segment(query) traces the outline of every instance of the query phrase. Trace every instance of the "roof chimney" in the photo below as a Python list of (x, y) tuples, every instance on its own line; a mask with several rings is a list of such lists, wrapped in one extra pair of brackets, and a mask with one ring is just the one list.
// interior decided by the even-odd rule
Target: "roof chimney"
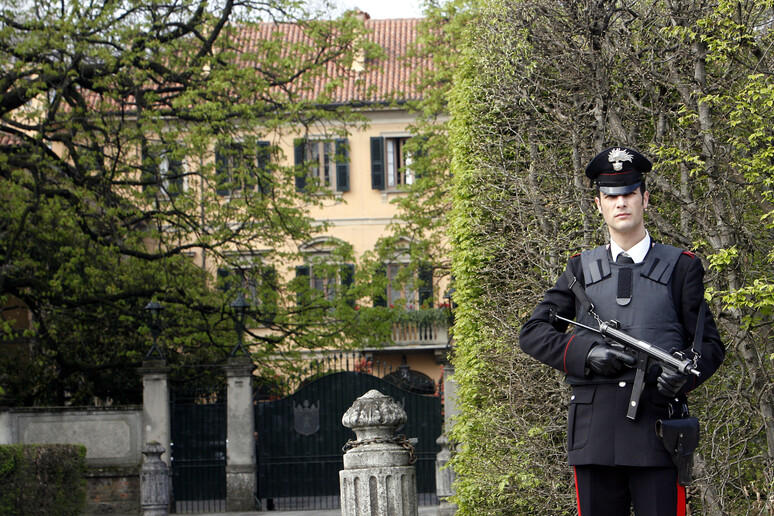
[[(361, 73), (365, 71), (365, 67), (366, 57), (364, 48), (359, 48), (354, 58), (351, 66), (351, 70), (357, 73)], [(369, 14), (363, 11), (356, 7), (353, 14), (364, 23), (371, 18)]]
[(371, 17), (368, 13), (363, 11), (358, 8), (354, 8), (355, 14), (355, 16), (359, 18), (360, 20), (364, 22), (367, 20), (371, 19)]

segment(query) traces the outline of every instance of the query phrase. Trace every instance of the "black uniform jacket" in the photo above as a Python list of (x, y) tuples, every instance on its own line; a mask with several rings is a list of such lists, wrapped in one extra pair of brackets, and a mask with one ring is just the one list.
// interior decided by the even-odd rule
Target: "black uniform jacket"
[[(654, 426), (656, 420), (668, 417), (667, 398), (660, 394), (653, 383), (647, 383), (640, 402), (639, 413), (635, 422), (625, 417), (631, 393), (631, 382), (587, 375), (586, 358), (592, 346), (603, 340), (601, 336), (566, 334), (568, 324), (557, 320), (550, 324), (549, 314), (552, 309), (567, 319), (575, 319), (579, 306), (568, 284), (567, 276), (563, 274), (545, 295), (521, 330), (519, 340), (521, 349), (538, 360), (573, 377), (587, 379), (585, 384), (573, 386), (568, 417), (568, 457), (571, 465), (589, 464), (639, 466), (672, 466), (671, 459), (656, 436)], [(690, 348), (695, 332), (699, 309), (704, 293), (703, 279), (704, 271), (701, 261), (691, 253), (683, 252), (675, 265), (670, 285), (673, 304), (686, 335), (686, 348)], [(681, 392), (688, 392), (707, 380), (717, 369), (724, 358), (725, 350), (712, 315), (706, 313), (702, 342), (699, 348), (701, 356), (698, 362), (700, 377), (691, 376)], [(575, 255), (569, 261), (566, 268), (584, 285), (580, 255)]]

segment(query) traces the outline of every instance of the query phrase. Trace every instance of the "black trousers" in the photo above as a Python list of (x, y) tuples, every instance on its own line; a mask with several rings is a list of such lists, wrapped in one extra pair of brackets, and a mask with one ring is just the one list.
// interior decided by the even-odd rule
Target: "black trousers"
[(685, 516), (686, 510), (685, 488), (677, 483), (676, 468), (657, 468), (585, 465), (574, 467), (579, 516), (630, 516), (632, 505), (636, 516)]

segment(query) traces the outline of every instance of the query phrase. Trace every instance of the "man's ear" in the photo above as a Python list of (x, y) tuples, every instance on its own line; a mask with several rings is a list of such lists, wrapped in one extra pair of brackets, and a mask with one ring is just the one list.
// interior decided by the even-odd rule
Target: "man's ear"
[(602, 213), (600, 201), (600, 196), (598, 195), (597, 194), (594, 198), (597, 209), (600, 214)]
[(649, 191), (645, 191), (643, 194), (643, 207), (645, 210), (648, 206), (649, 202)]

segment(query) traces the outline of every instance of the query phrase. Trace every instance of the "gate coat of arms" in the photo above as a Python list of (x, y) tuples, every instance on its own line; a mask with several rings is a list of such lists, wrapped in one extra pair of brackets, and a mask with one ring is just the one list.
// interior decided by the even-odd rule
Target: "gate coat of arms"
[(306, 436), (311, 435), (319, 430), (319, 399), (314, 406), (312, 405), (309, 400), (304, 400), (301, 405), (294, 402), (294, 429), (300, 434)]

